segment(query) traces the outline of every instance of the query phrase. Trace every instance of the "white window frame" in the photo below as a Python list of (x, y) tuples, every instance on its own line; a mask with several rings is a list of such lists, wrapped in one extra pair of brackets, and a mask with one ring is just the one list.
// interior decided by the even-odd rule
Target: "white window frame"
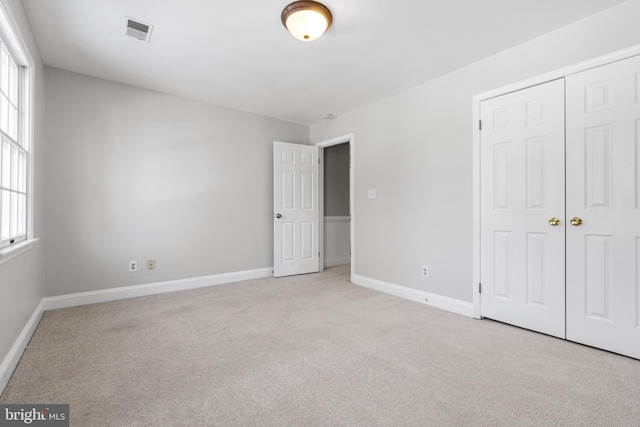
[(0, 264), (30, 248), (33, 242), (37, 241), (34, 234), (34, 137), (33, 125), (34, 109), (34, 86), (35, 82), (34, 63), (25, 41), (13, 16), (7, 6), (5, 1), (0, 1), (0, 37), (18, 67), (19, 78), (18, 113), (18, 138), (27, 149), (26, 198), (26, 235), (0, 247)]

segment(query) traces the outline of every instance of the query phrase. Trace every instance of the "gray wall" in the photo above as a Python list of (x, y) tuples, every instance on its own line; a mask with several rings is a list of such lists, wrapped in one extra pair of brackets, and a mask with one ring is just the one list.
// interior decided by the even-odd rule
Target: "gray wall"
[[(637, 44), (640, 40), (640, 1), (633, 0), (407, 91), (311, 128), (312, 143), (354, 132), (355, 136), (355, 274), (362, 276), (470, 302), (472, 298), (472, 161), (472, 95)], [(420, 265), (429, 265), (430, 275), (428, 279), (420, 277)], [(367, 199), (368, 188), (377, 188), (377, 199)]]
[(350, 215), (349, 196), (349, 166), (350, 156), (348, 143), (336, 145), (324, 148), (324, 216), (346, 216)]
[[(46, 129), (48, 141), (45, 157), (45, 225), (48, 231), (45, 247), (46, 296), (57, 295), (269, 267), (273, 266), (272, 185), (272, 141), (309, 143), (308, 127), (223, 108), (51, 68), (46, 68)], [(140, 264), (138, 273), (127, 273), (128, 260), (135, 260)], [(146, 259), (156, 259), (156, 270), (146, 271)]]
[[(27, 252), (15, 257), (0, 265), (0, 362), (4, 359), (11, 347), (33, 313), (43, 294), (42, 257), (42, 240)], [(42, 177), (41, 173), (42, 159), (41, 154), (44, 142), (43, 132), (44, 114), (44, 72), (38, 48), (32, 36), (30, 28), (19, 0), (0, 0), (3, 7), (13, 15), (17, 29), (21, 34), (35, 63), (35, 137), (33, 149), (35, 160), (34, 205), (36, 222), (34, 228), (35, 237), (42, 237), (43, 233), (42, 220)]]

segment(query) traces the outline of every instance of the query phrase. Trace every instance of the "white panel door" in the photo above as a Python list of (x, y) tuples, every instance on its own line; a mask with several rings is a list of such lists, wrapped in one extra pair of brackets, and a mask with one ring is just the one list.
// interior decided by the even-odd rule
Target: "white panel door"
[(640, 110), (640, 57), (634, 57), (567, 77), (567, 218), (581, 218), (582, 224), (567, 225), (567, 339), (634, 357), (640, 358)]
[[(564, 80), (557, 80), (481, 102), (481, 287), (481, 316), (552, 335), (565, 338), (565, 275), (564, 110)], [(550, 223), (553, 217), (560, 221), (556, 225)]]
[(315, 146), (274, 142), (274, 277), (316, 272), (320, 271), (319, 252), (319, 226), (320, 222), (319, 191), (319, 148)]

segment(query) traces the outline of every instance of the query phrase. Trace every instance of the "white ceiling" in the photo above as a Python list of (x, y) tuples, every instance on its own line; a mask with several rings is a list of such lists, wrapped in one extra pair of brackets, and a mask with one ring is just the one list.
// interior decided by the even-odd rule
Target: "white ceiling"
[[(80, 73), (303, 124), (322, 122), (322, 113), (332, 113), (336, 116), (410, 88), (446, 73), (625, 1), (623, 0), (324, 0), (333, 15), (333, 25), (319, 40), (309, 43), (298, 41), (288, 34), (280, 22), (280, 12), (291, 0), (22, 0), (46, 65)], [(155, 25), (149, 44), (125, 35), (125, 16)]]

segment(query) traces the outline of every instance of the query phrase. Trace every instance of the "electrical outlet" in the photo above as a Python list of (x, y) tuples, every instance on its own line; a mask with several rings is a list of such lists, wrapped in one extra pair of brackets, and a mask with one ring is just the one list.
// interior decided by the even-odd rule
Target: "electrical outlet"
[(130, 261), (129, 262), (129, 272), (137, 272), (137, 260), (132, 260)]
[(429, 276), (429, 271), (428, 266), (424, 266), (423, 264), (421, 273), (422, 277), (426, 277), (425, 278)]
[(147, 263), (147, 270), (154, 270), (155, 268), (155, 260), (148, 260)]

